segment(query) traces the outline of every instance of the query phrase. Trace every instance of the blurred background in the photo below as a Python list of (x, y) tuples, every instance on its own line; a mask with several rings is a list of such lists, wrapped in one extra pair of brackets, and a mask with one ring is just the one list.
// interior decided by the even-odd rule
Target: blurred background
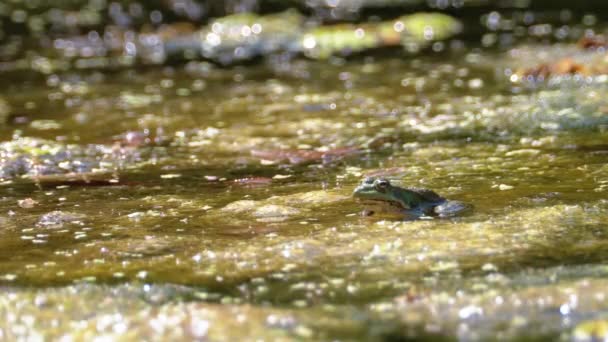
[[(393, 24), (399, 17), (418, 12), (444, 13), (464, 23), (459, 29), (444, 27), (436, 28), (435, 39), (459, 33), (458, 38), (473, 46), (508, 48), (522, 39), (534, 39), (549, 42), (575, 40), (584, 35), (584, 30), (606, 19), (607, 2), (587, 0), (577, 2), (540, 0), (320, 0), (253, 0), (231, 1), (160, 0), (148, 1), (68, 0), (51, 1), (31, 0), (7, 0), (0, 4), (0, 71), (27, 69), (50, 70), (69, 67), (92, 68), (139, 64), (160, 64), (201, 58), (225, 65), (251, 60), (256, 57), (274, 55), (306, 55), (313, 58), (325, 58), (332, 55), (356, 52), (373, 53), (374, 49), (398, 45), (402, 37), (380, 33), (382, 24)], [(356, 36), (356, 29), (368, 30), (366, 40)], [(425, 26), (408, 28), (419, 35)], [(442, 43), (434, 47), (441, 50)], [(370, 31), (376, 36), (373, 40)]]

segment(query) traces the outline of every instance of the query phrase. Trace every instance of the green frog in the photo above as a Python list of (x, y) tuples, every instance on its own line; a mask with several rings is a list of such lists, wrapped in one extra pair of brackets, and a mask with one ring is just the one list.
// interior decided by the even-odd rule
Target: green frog
[(471, 206), (459, 201), (448, 200), (431, 190), (416, 188), (403, 188), (391, 185), (388, 179), (368, 177), (354, 190), (353, 196), (369, 204), (375, 204), (378, 209), (368, 209), (363, 213), (368, 216), (375, 214), (376, 211), (382, 212), (395, 213), (411, 218), (417, 218), (425, 216), (452, 217), (463, 213), (469, 210)]

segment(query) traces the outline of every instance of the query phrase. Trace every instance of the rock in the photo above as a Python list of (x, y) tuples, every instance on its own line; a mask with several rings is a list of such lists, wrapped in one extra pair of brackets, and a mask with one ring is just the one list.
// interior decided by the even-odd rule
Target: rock
[(21, 137), (0, 143), (0, 153), (3, 157), (0, 161), (0, 179), (11, 179), (16, 177), (29, 178), (42, 182), (46, 182), (45, 177), (54, 176), (66, 176), (65, 180), (49, 178), (48, 182), (63, 181), (70, 179), (77, 179), (85, 182), (90, 178), (96, 178), (97, 174), (115, 173), (118, 168), (133, 165), (134, 161), (139, 161), (141, 156), (137, 149), (129, 148), (116, 149), (109, 145), (95, 144), (87, 145), (65, 144), (55, 141), (26, 137)]
[(501, 184), (498, 186), (499, 190), (503, 191), (510, 190), (514, 189), (514, 186), (509, 185), (505, 184)]
[(220, 209), (222, 211), (236, 213), (241, 213), (253, 210), (258, 204), (256, 201), (252, 200), (240, 200), (231, 203)]
[(37, 223), (36, 222), (36, 226), (49, 229), (54, 229), (63, 228), (64, 224), (73, 223), (77, 223), (86, 217), (86, 215), (72, 212), (58, 211), (52, 211), (41, 216)]
[(299, 209), (292, 207), (280, 205), (268, 204), (270, 205), (264, 205), (258, 208), (253, 212), (253, 216), (259, 218), (280, 217), (286, 217), (296, 215), (301, 212)]
[(39, 203), (31, 198), (24, 198), (26, 199), (18, 200), (18, 203), (19, 207), (26, 209), (32, 208)]
[(119, 256), (123, 257), (134, 258), (149, 257), (169, 254), (179, 248), (179, 245), (173, 239), (149, 235), (142, 238), (135, 238), (119, 239), (102, 244), (107, 249), (109, 253), (115, 253)]
[(572, 335), (572, 341), (579, 342), (608, 341), (608, 320), (592, 320), (590, 321), (585, 321), (577, 325), (574, 329)]
[(349, 199), (350, 197), (333, 192), (322, 190), (315, 191), (311, 191), (302, 193), (298, 193), (290, 195), (279, 197), (272, 197), (271, 199), (277, 202), (282, 202), (291, 206), (302, 205), (313, 206), (337, 202)]

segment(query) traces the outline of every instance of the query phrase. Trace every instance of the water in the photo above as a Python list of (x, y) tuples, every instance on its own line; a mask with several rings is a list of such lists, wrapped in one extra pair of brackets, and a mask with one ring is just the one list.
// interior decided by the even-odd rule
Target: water
[[(37, 146), (17, 152), (4, 146), (4, 164), (19, 156), (26, 160), (5, 174), (0, 201), (0, 277), (4, 293), (0, 298), (0, 336), (11, 339), (41, 336), (90, 339), (99, 336), (140, 339), (201, 338), (228, 340), (251, 338), (378, 340), (417, 338), (475, 339), (500, 338), (573, 338), (577, 323), (606, 317), (606, 232), (608, 179), (606, 133), (606, 82), (600, 77), (562, 79), (536, 84), (511, 82), (504, 72), (530, 66), (545, 47), (538, 43), (523, 46), (525, 57), (484, 48), (421, 54), (413, 57), (378, 56), (312, 61), (298, 58), (277, 66), (260, 63), (223, 69), (203, 62), (157, 68), (85, 72), (71, 71), (50, 75), (26, 74), (7, 85), (0, 95), (11, 107), (7, 123), (0, 130), (3, 140), (18, 146)], [(450, 219), (407, 221), (361, 217), (362, 205), (349, 196), (365, 175), (384, 175), (396, 184), (429, 188), (448, 198), (473, 204), (473, 214)], [(85, 171), (85, 175), (66, 180), (67, 169)]]

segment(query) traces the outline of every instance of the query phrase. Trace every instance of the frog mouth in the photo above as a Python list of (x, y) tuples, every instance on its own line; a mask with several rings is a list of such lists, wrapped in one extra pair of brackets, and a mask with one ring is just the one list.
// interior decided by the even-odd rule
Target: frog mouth
[(405, 209), (401, 203), (400, 202), (383, 199), (360, 199), (359, 202), (363, 204), (365, 206), (369, 206), (378, 207), (378, 206), (387, 208), (403, 210)]

